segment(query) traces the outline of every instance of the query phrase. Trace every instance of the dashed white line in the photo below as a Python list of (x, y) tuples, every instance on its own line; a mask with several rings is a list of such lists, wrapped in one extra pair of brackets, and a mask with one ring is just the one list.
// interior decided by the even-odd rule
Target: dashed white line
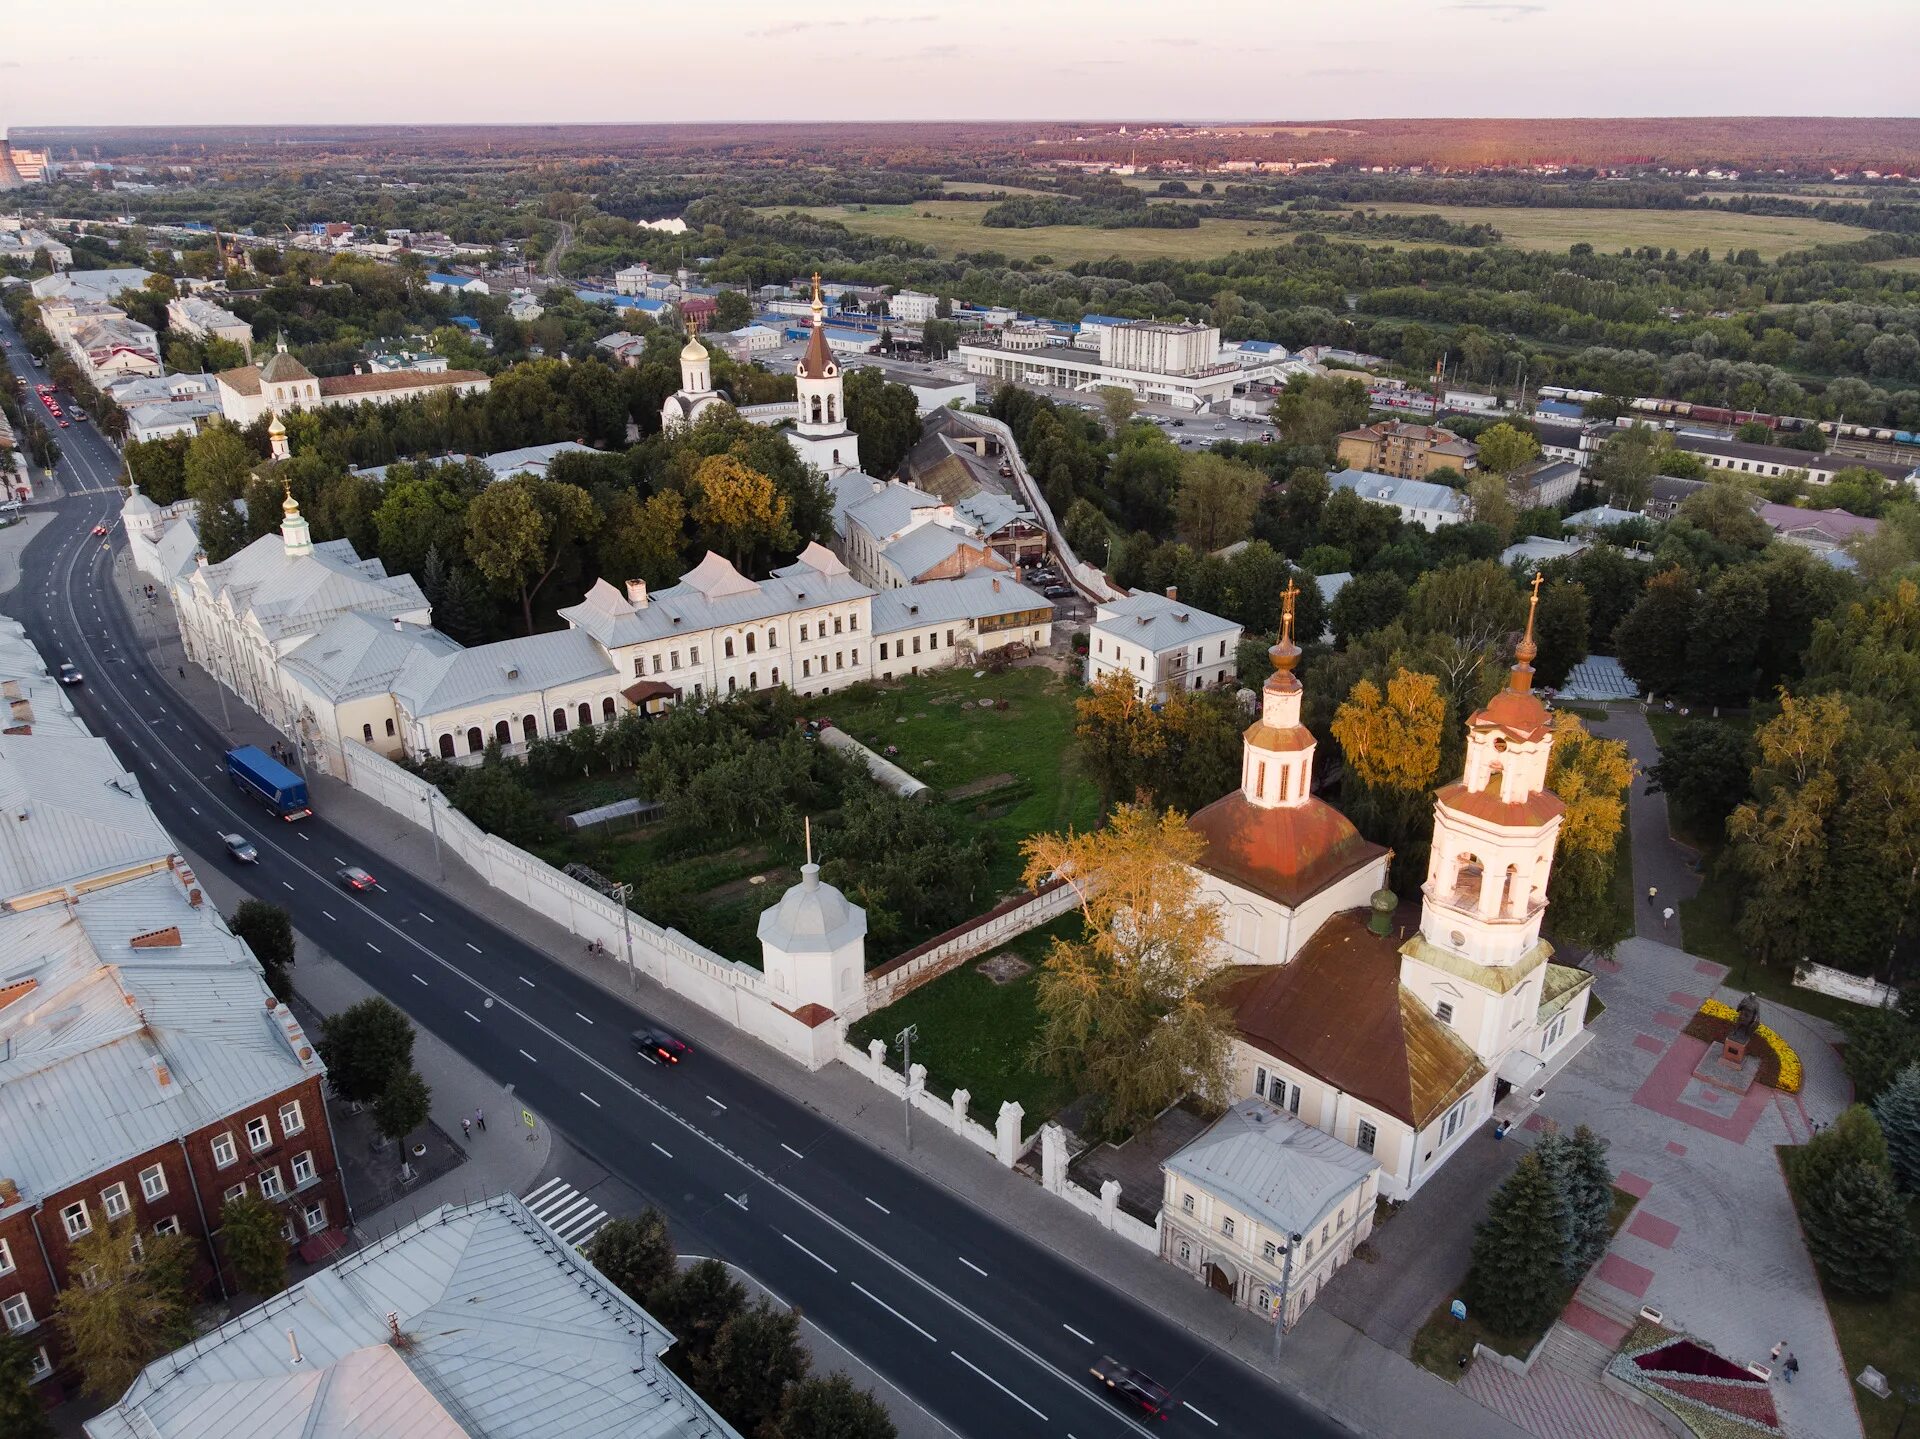
[(197, 817), (200, 813), (196, 807), (190, 805), (190, 812)]
[(1072, 1326), (1063, 1323), (1062, 1327), (1075, 1337), (1090, 1345), (1094, 1342), (1090, 1338), (1079, 1331)]
[(742, 1197), (729, 1193), (725, 1196), (727, 1200), (735, 1205), (743, 1211), (747, 1211), (748, 1207), (746, 1200)]
[(962, 1256), (958, 1260), (965, 1266), (984, 1277), (988, 1277), (987, 1272), (979, 1266)]
[(852, 1287), (930, 1341), (938, 1342), (934, 1335), (855, 1281)]
[(651, 1147), (661, 1154), (661, 1155), (670, 1160), (673, 1158), (672, 1153), (657, 1143), (651, 1143)]
[(884, 1214), (890, 1215), (891, 1211), (887, 1207), (868, 1197), (863, 1196), (867, 1203)]
[(576, 1017), (591, 1025), (595, 1024), (593, 1020), (579, 1011), (575, 1011)]
[(832, 1272), (837, 1274), (837, 1268), (803, 1245), (782, 1231), (782, 1238), (795, 1248)]
[(463, 1009), (463, 1013), (471, 1020), (477, 1024), (482, 1022), (478, 1016), (472, 1013), (472, 1011)]
[(473, 952), (478, 953), (482, 952), (480, 948), (468, 941), (465, 946)]
[(420, 918), (431, 924), (435, 923), (432, 917), (423, 912), (417, 912)]
[(1203, 1411), (1183, 1400), (1182, 1406), (1213, 1427), (1219, 1427), (1219, 1423)]
[(335, 863), (344, 866), (348, 863), (341, 857), (336, 854), (333, 858)]
[(591, 1104), (597, 1109), (603, 1107), (600, 1102), (594, 1099), (583, 1091), (579, 1092), (581, 1098)]
[(802, 1151), (782, 1142), (781, 1147), (791, 1154), (798, 1158), (804, 1159), (805, 1156)]
[(413, 973), (411, 976), (415, 981), (424, 987), (430, 987), (425, 979), (416, 973)]
[(284, 880), (282, 882), (284, 888), (290, 891), (294, 891), (294, 884)]
[(517, 1051), (531, 1062), (538, 1063), (536, 1058), (524, 1049)]
[(528, 979), (524, 976), (519, 976), (520, 982), (531, 988), (537, 987), (534, 982)]
[(717, 1108), (724, 1111), (729, 1107), (709, 1094), (704, 1097)]
[(367, 947), (372, 950), (377, 954), (382, 953), (378, 946), (367, 940)]
[(324, 917), (333, 922), (337, 922), (336, 917), (329, 912), (322, 909), (321, 912)]
[(956, 1351), (950, 1350), (950, 1354), (970, 1369), (1044, 1421), (1048, 1421), (1048, 1416), (975, 1364)]

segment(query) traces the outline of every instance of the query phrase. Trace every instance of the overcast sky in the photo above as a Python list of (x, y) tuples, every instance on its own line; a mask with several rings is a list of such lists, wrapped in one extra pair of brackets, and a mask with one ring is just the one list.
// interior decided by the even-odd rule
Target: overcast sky
[(704, 4), (650, 0), (340, 0), (187, 9), (122, 0), (17, 0), (0, 40), (0, 125), (245, 123), (811, 121), (1060, 118), (1295, 119), (1412, 116), (1565, 116), (1757, 114), (1912, 116), (1920, 112), (1920, 9), (1906, 0), (1326, 0), (813, 0), (720, 0)]

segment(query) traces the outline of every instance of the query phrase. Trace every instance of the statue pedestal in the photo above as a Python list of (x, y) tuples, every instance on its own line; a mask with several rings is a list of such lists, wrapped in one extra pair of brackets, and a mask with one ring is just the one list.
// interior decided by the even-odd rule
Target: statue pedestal
[(1759, 1055), (1745, 1054), (1735, 1063), (1721, 1048), (1717, 1047), (1707, 1051), (1693, 1072), (1694, 1077), (1717, 1088), (1743, 1096), (1756, 1080), (1760, 1065)]

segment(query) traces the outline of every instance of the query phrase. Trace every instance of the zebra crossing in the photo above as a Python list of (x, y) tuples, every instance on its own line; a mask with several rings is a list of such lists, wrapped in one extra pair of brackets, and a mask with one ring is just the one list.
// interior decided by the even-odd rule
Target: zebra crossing
[(547, 1225), (564, 1242), (577, 1248), (584, 1245), (609, 1217), (604, 1210), (562, 1179), (553, 1178), (522, 1197), (529, 1211)]

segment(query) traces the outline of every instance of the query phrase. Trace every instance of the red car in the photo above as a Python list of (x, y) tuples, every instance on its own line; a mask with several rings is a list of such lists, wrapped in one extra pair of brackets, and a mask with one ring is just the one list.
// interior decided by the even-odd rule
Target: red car
[(92, 530), (93, 537), (101, 537), (105, 536), (109, 533), (107, 527), (103, 525), (95, 525)]

